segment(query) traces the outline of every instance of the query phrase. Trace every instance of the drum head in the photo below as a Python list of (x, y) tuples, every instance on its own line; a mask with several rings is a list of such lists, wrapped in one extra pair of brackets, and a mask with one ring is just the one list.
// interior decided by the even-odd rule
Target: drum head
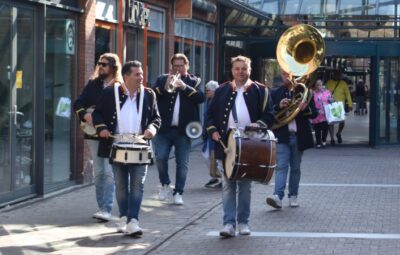
[(231, 131), (228, 132), (227, 146), (226, 144), (228, 150), (225, 156), (224, 168), (225, 172), (227, 178), (230, 178), (232, 176), (233, 170), (235, 164), (236, 154), (236, 141), (234, 135), (235, 132), (231, 130)]
[(117, 148), (122, 149), (139, 150), (143, 150), (149, 148), (149, 147), (150, 146), (141, 144), (127, 143), (114, 143), (114, 146)]

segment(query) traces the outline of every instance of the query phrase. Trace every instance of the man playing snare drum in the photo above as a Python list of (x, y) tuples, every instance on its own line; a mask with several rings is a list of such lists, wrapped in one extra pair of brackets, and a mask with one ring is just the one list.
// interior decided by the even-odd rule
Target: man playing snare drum
[[(251, 62), (249, 58), (242, 56), (238, 56), (231, 59), (233, 80), (222, 84), (215, 92), (214, 100), (210, 104), (207, 114), (207, 131), (216, 143), (215, 153), (219, 164), (221, 165), (224, 158), (224, 150), (220, 142), (227, 145), (227, 133), (230, 128), (245, 128), (245, 126), (264, 127), (271, 127), (274, 121), (272, 101), (267, 88), (263, 85), (250, 80)], [(251, 180), (229, 181), (224, 174), (223, 181), (223, 228), (220, 232), (220, 236), (225, 237), (231, 237), (235, 236), (235, 230), (238, 223), (239, 234), (246, 235), (250, 234), (249, 224), (251, 192)]]
[[(132, 134), (143, 135), (145, 139), (153, 139), (161, 124), (161, 119), (157, 108), (156, 97), (153, 91), (143, 86), (143, 72), (141, 63), (138, 61), (128, 61), (122, 68), (122, 73), (125, 84), (116, 88), (113, 86), (108, 87), (104, 90), (93, 114), (93, 121), (98, 134), (102, 139), (99, 146), (99, 157), (109, 157), (113, 141), (110, 137), (120, 134)], [(120, 220), (117, 230), (119, 232), (123, 232), (129, 235), (142, 235), (142, 230), (139, 226), (139, 213), (143, 195), (143, 187), (147, 171), (147, 165), (141, 165), (130, 162), (126, 164), (113, 163), (113, 168), (116, 186), (116, 196), (120, 214)], [(118, 95), (114, 92), (118, 90)], [(115, 101), (120, 102), (116, 105)]]

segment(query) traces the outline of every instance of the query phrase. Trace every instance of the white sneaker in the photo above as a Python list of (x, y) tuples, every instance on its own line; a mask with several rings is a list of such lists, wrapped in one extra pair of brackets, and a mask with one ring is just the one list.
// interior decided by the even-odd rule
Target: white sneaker
[(112, 217), (111, 213), (103, 211), (98, 211), (100, 212), (96, 212), (93, 216), (95, 218), (105, 221), (109, 221), (113, 218)]
[(268, 205), (269, 205), (277, 209), (281, 209), (282, 207), (282, 202), (278, 195), (275, 194), (275, 195), (267, 197), (266, 201)]
[(120, 218), (116, 225), (117, 225), (117, 232), (120, 233), (124, 233), (126, 232), (127, 222), (127, 218), (128, 217), (124, 216)]
[(174, 204), (177, 205), (183, 205), (184, 203), (183, 199), (181, 194), (177, 193), (174, 195)]
[(129, 235), (142, 235), (143, 233), (142, 229), (139, 226), (139, 222), (135, 219), (131, 219), (129, 223), (128, 223), (126, 227), (126, 231), (125, 233)]
[(92, 217), (98, 219), (99, 219), (100, 215), (101, 215), (102, 211), (96, 211), (98, 212), (94, 213)]
[(171, 190), (170, 186), (165, 184), (166, 185), (162, 185), (162, 186), (159, 193), (159, 200), (162, 201), (168, 200), (169, 196), (171, 192)]
[(290, 197), (289, 198), (289, 206), (292, 207), (298, 207), (299, 205), (298, 201), (297, 200), (297, 196), (292, 196)]
[(248, 225), (249, 224), (240, 223), (238, 226), (239, 230), (239, 234), (242, 235), (250, 235), (251, 233), (250, 229)]
[(220, 236), (223, 237), (234, 237), (236, 233), (235, 234), (235, 229), (232, 224), (228, 224), (224, 225), (224, 226), (220, 232)]

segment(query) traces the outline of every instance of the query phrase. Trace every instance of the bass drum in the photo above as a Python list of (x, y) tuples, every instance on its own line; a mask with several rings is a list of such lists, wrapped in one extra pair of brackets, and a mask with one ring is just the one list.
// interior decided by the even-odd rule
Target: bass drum
[(250, 137), (242, 136), (237, 129), (231, 129), (228, 131), (227, 150), (224, 162), (224, 173), (229, 180), (238, 180), (247, 179), (268, 184), (273, 175), (273, 172), (276, 166), (276, 140), (273, 132), (269, 130), (265, 132), (264, 136), (255, 138), (256, 137)]

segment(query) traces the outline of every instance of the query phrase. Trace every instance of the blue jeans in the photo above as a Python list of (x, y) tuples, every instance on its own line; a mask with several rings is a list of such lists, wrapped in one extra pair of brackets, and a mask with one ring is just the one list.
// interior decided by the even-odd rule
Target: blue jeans
[(95, 178), (95, 182), (96, 198), (98, 206), (101, 211), (105, 211), (111, 213), (113, 205), (113, 201), (115, 188), (115, 184), (113, 172), (112, 167), (109, 163), (109, 159), (100, 157), (97, 156), (99, 141), (96, 140), (86, 139), (88, 146), (89, 144), (90, 151), (93, 161), (93, 165)]
[(281, 200), (284, 196), (284, 194), (289, 167), (290, 164), (289, 189), (289, 197), (298, 195), (299, 184), (300, 180), (301, 174), (300, 168), (303, 151), (299, 151), (297, 145), (297, 138), (295, 134), (291, 134), (289, 140), (288, 144), (283, 144), (277, 143), (277, 150), (276, 155), (277, 165), (275, 171), (275, 190), (274, 194), (278, 195)]
[[(236, 222), (240, 224), (248, 224), (249, 220), (250, 213), (251, 195), (251, 180), (229, 181), (222, 173), (223, 179), (222, 183), (223, 185), (222, 199), (223, 201), (223, 213), (224, 211), (223, 220), (223, 225), (232, 224), (235, 228)], [(222, 162), (218, 159), (218, 165), (221, 166)], [(237, 220), (235, 219), (237, 215)]]
[(159, 179), (162, 185), (168, 185), (171, 183), (168, 172), (168, 164), (169, 156), (172, 146), (176, 147), (175, 148), (176, 170), (176, 181), (175, 185), (174, 194), (178, 193), (181, 194), (183, 193), (187, 176), (189, 160), (189, 155), (191, 147), (191, 141), (186, 135), (182, 135), (178, 133), (178, 129), (171, 129), (165, 134), (157, 134), (153, 141), (156, 163), (158, 169), (159, 175)]
[(223, 223), (224, 225), (229, 224), (236, 226), (236, 215), (238, 223), (248, 224), (249, 220), (250, 213), (251, 193), (251, 180), (230, 181), (223, 177), (223, 190), (222, 194), (223, 204), (223, 212), (224, 210)]
[(113, 168), (115, 177), (116, 187), (116, 194), (117, 202), (119, 207), (120, 217), (127, 217), (128, 222), (132, 219), (139, 220), (139, 213), (142, 201), (144, 188), (144, 183), (146, 178), (147, 170), (147, 165), (127, 165), (117, 163), (113, 164)]

